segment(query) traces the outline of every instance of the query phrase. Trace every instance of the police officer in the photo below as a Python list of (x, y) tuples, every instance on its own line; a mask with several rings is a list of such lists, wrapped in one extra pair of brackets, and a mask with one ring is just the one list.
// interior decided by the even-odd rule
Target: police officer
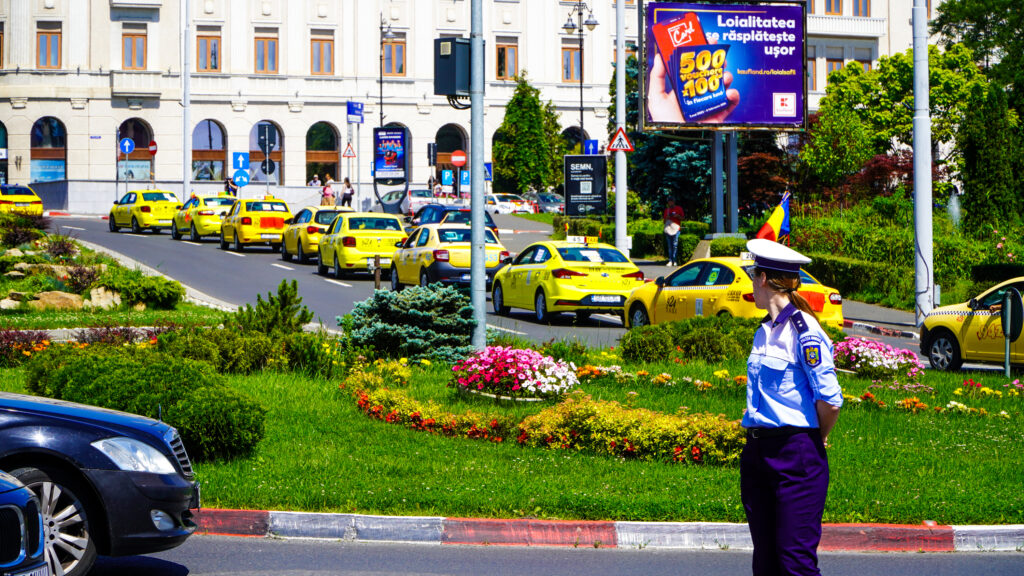
[(829, 472), (825, 446), (827, 437), (837, 420), (842, 398), (833, 363), (832, 343), (805, 299), (796, 292), (800, 286), (799, 267), (811, 260), (784, 245), (764, 239), (754, 239), (746, 244), (755, 261), (747, 270), (753, 282), (753, 295), (756, 306), (769, 312), (756, 334), (748, 361), (747, 408), (741, 424), (747, 431), (747, 440), (741, 458), (741, 495), (754, 547), (753, 575), (819, 575), (816, 552), (820, 540), (822, 517), (828, 488)]

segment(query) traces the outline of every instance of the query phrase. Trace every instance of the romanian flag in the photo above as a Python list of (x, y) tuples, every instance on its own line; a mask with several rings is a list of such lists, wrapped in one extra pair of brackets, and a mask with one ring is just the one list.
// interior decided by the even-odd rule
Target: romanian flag
[(767, 221), (761, 228), (755, 238), (762, 238), (782, 243), (788, 244), (790, 232), (790, 213), (789, 206), (790, 194), (787, 190), (784, 194), (780, 203), (774, 210)]

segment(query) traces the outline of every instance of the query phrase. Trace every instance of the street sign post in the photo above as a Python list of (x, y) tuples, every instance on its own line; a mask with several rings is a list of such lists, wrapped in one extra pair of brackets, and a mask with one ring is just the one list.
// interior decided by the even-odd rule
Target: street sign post
[(249, 153), (245, 152), (236, 152), (232, 154), (232, 169), (236, 170), (244, 170), (248, 171), (250, 167), (250, 160)]
[(454, 181), (454, 175), (452, 170), (447, 170), (441, 170), (441, 181), (443, 186), (449, 186), (453, 185)]
[(349, 142), (346, 147), (342, 155), (343, 158), (356, 158), (356, 154), (352, 146), (351, 142)]
[(451, 163), (457, 167), (464, 167), (467, 161), (467, 156), (465, 151), (457, 150), (451, 154)]
[(491, 162), (487, 162), (484, 164), (485, 172), (485, 181), (492, 181), (493, 179), (492, 168), (493, 164)]
[(599, 144), (598, 140), (584, 140), (584, 154), (589, 155), (595, 155), (599, 153)]
[(151, 156), (155, 156), (157, 152), (157, 144), (155, 140), (151, 140), (148, 148)]
[(131, 154), (135, 149), (135, 144), (133, 140), (129, 138), (122, 138), (118, 144), (118, 148), (120, 152), (125, 155)]
[(607, 149), (614, 152), (620, 151), (629, 152), (634, 151), (634, 147), (628, 138), (623, 127), (619, 127)]
[(1004, 294), (1001, 315), (1002, 330), (1005, 338), (1005, 353), (1004, 374), (1008, 379), (1010, 375), (1010, 357), (1011, 343), (1019, 339), (1024, 323), (1024, 305), (1019, 291), (1013, 287), (1009, 287)]
[(240, 187), (246, 186), (249, 182), (249, 178), (248, 169), (238, 169), (234, 172), (233, 176), (233, 180), (236, 185)]

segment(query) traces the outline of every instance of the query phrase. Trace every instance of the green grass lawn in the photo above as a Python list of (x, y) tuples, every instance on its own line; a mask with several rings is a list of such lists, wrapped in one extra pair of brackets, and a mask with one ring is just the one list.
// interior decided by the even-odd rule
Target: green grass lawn
[[(266, 436), (253, 456), (228, 462), (198, 462), (195, 467), (203, 488), (204, 504), (209, 507), (344, 512), (373, 514), (665, 521), (745, 521), (739, 498), (739, 469), (623, 460), (594, 454), (520, 447), (510, 440), (500, 444), (434, 436), (368, 418), (358, 410), (352, 397), (335, 382), (313, 380), (295, 375), (268, 372), (257, 376), (231, 378), (232, 385), (262, 401), (269, 409)], [(972, 524), (1024, 523), (1024, 476), (1020, 464), (1024, 459), (1024, 397), (974, 398), (953, 395), (966, 376), (999, 391), (1006, 382), (998, 372), (948, 375), (928, 371), (923, 382), (935, 389), (934, 394), (914, 394), (930, 408), (917, 414), (891, 408), (879, 410), (848, 402), (830, 439), (831, 485), (825, 516), (826, 522), (858, 522)], [(664, 370), (677, 376), (673, 387), (623, 386), (608, 382), (583, 386), (593, 396), (669, 412), (682, 407), (740, 418), (745, 403), (742, 390), (701, 392), (680, 378), (685, 375), (708, 380), (719, 366), (693, 364), (647, 366), (652, 374)], [(541, 403), (508, 406), (455, 394), (446, 386), (448, 368), (416, 369), (408, 391), (421, 400), (435, 400), (453, 411), (512, 412), (521, 417), (545, 408)], [(930, 407), (945, 405), (951, 400), (1006, 416), (936, 413)], [(841, 375), (845, 394), (859, 397), (872, 383)], [(20, 390), (21, 370), (1, 370), (0, 388)], [(912, 394), (875, 387), (870, 391), (889, 405)], [(735, 376), (746, 368), (741, 361), (723, 365)]]
[(552, 226), (555, 215), (554, 213), (538, 213), (536, 214), (515, 214), (516, 217), (522, 218), (530, 221), (544, 223)]
[(162, 323), (172, 323), (180, 325), (219, 325), (223, 319), (225, 312), (204, 306), (182, 302), (173, 310), (161, 310), (149, 309), (139, 312), (122, 308), (108, 311), (96, 310), (58, 311), (53, 310), (41, 311), (0, 310), (0, 326), (4, 329), (33, 330), (86, 327), (100, 325), (139, 326), (153, 326)]

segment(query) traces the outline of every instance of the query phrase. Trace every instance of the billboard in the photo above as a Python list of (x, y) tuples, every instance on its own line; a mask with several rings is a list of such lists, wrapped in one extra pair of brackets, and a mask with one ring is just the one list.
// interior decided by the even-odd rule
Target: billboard
[(649, 130), (686, 128), (719, 129), (766, 128), (777, 130), (802, 129), (806, 120), (805, 17), (803, 3), (758, 3), (736, 4), (681, 2), (650, 2), (643, 12), (645, 80), (642, 84), (644, 108), (643, 127)]
[(405, 128), (374, 128), (374, 157), (373, 174), (376, 181), (386, 181), (391, 185), (396, 185), (406, 180), (407, 141)]
[(602, 155), (567, 155), (563, 157), (564, 169), (565, 211), (566, 216), (584, 216), (605, 214), (607, 202), (606, 182), (607, 178), (607, 157)]

